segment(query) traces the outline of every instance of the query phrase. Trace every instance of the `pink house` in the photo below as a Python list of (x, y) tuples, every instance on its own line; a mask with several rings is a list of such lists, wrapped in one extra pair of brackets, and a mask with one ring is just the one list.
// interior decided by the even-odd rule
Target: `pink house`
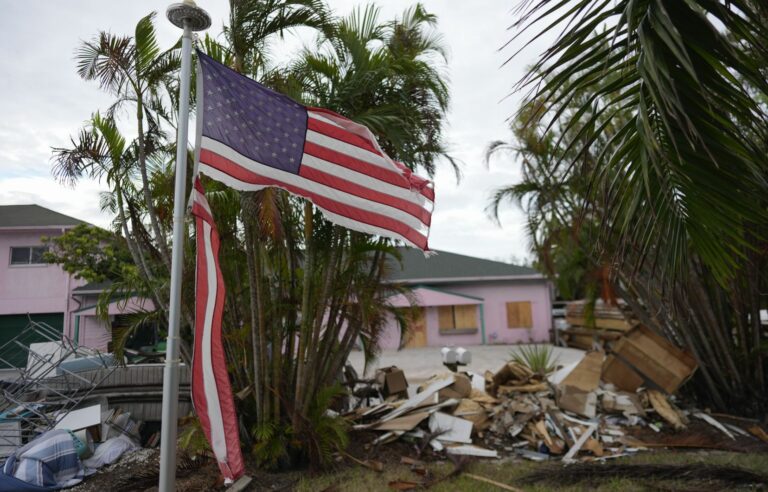
[(412, 290), (412, 296), (394, 295), (388, 300), (393, 307), (403, 309), (402, 313), (410, 320), (409, 333), (405, 340), (401, 340), (401, 329), (395, 317), (391, 317), (380, 343), (381, 347), (387, 349), (402, 347), (529, 343), (549, 341), (552, 324), (551, 284), (544, 276), (530, 268), (437, 250), (437, 255), (427, 258), (417, 249), (401, 248), (402, 265), (393, 262), (389, 277), (392, 282), (408, 285)]
[[(63, 271), (61, 267), (44, 263), (41, 258), (45, 248), (41, 240), (43, 236), (57, 236), (84, 222), (37, 205), (0, 205), (0, 346), (12, 339), (26, 327), (29, 319), (46, 323), (79, 344), (101, 350), (107, 350), (112, 337), (115, 319), (111, 315), (109, 323), (96, 317), (95, 304), (103, 285), (87, 286), (85, 281), (77, 279)], [(131, 300), (128, 306), (110, 306), (110, 314), (117, 315), (125, 310), (133, 310), (141, 308), (139, 300)], [(25, 360), (15, 361), (22, 365)], [(152, 309), (151, 303), (146, 307)]]

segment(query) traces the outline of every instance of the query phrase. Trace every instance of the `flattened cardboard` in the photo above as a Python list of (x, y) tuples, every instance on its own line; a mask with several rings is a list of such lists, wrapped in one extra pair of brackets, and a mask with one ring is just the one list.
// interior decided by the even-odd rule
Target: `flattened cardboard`
[(429, 425), (430, 431), (434, 433), (441, 432), (436, 438), (441, 441), (444, 441), (471, 444), (471, 436), (473, 423), (467, 420), (438, 412), (431, 415), (429, 421)]

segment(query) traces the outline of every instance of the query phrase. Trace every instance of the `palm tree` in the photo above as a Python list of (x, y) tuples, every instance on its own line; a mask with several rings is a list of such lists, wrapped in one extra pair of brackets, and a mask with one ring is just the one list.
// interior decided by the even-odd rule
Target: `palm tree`
[(628, 110), (631, 114), (614, 135), (610, 151), (599, 156), (593, 178), (603, 178), (613, 169), (625, 169), (613, 184), (613, 193), (607, 198), (614, 215), (605, 230), (617, 230), (623, 243), (617, 251), (639, 250), (645, 254), (661, 240), (671, 249), (660, 264), (672, 279), (688, 268), (688, 244), (720, 280), (733, 277), (748, 241), (743, 232), (750, 223), (766, 223), (766, 208), (753, 206), (763, 201), (768, 183), (762, 144), (768, 136), (768, 118), (763, 103), (768, 87), (764, 71), (768, 57), (766, 10), (760, 2), (641, 0), (616, 2), (539, 0), (524, 3), (514, 27), (524, 33), (540, 29), (531, 39), (551, 30), (568, 29), (539, 59), (519, 87), (531, 87), (533, 98), (541, 100), (554, 115), (577, 93), (587, 90), (593, 95), (580, 106), (589, 121), (579, 125), (578, 137), (566, 142), (576, 150), (588, 148), (604, 127)]
[(746, 412), (757, 412), (766, 405), (765, 333), (759, 323), (767, 262), (766, 143), (768, 116), (764, 102), (768, 89), (764, 72), (768, 55), (765, 7), (756, 2), (591, 1), (563, 2), (541, 0), (524, 3), (514, 27), (526, 32), (541, 26), (534, 38), (550, 30), (568, 28), (540, 58), (519, 86), (531, 89), (519, 114), (516, 150), (523, 150), (524, 182), (498, 191), (495, 204), (509, 196), (526, 199), (530, 220), (542, 229), (534, 231), (552, 256), (565, 246), (580, 251), (592, 265), (608, 260), (617, 292), (627, 301), (641, 321), (694, 352), (700, 367), (693, 388), (703, 402), (722, 408), (737, 405)]
[(291, 68), (291, 76), (302, 91), (299, 96), (310, 104), (330, 109), (370, 128), (376, 136), (385, 152), (414, 170), (420, 168), (430, 176), (435, 174), (437, 161), (446, 160), (459, 177), (458, 163), (448, 154), (442, 135), (444, 120), (449, 103), (449, 92), (444, 70), (447, 51), (440, 36), (434, 29), (436, 17), (426, 11), (420, 3), (405, 11), (400, 18), (387, 22), (379, 21), (379, 9), (372, 5), (357, 7), (348, 17), (341, 19), (321, 36), (313, 49), (306, 48), (302, 56)]
[(144, 207), (149, 217), (151, 228), (156, 244), (166, 268), (170, 269), (170, 258), (165, 230), (158, 218), (153, 201), (147, 168), (148, 151), (147, 130), (159, 129), (161, 119), (171, 122), (164, 101), (164, 96), (176, 97), (176, 73), (180, 66), (180, 56), (176, 47), (163, 51), (158, 46), (153, 20), (156, 14), (152, 12), (137, 23), (134, 37), (120, 36), (101, 31), (92, 41), (83, 42), (76, 52), (78, 65), (77, 72), (84, 80), (97, 80), (101, 88), (115, 96), (116, 100), (108, 111), (113, 114), (127, 103), (135, 104), (136, 116), (138, 153), (136, 162), (141, 178)]

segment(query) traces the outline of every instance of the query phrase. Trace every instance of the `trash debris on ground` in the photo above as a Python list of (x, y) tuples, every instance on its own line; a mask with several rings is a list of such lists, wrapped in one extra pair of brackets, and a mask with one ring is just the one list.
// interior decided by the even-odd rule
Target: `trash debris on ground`
[[(413, 442), (418, 449), (449, 455), (494, 458), (513, 455), (532, 461), (600, 461), (632, 454), (664, 445), (728, 449), (734, 439), (763, 446), (768, 434), (756, 421), (734, 418), (726, 421), (700, 409), (685, 407), (669, 390), (675, 390), (688, 379), (696, 368), (686, 353), (639, 325), (628, 325), (626, 335), (621, 338), (623, 356), (602, 350), (589, 351), (580, 361), (558, 369), (547, 375), (536, 373), (521, 362), (508, 362), (497, 371), (479, 375), (471, 373), (450, 373), (434, 376), (423, 384), (398, 392), (402, 397), (389, 395), (381, 378), (368, 383), (367, 393), (380, 395), (372, 399), (353, 398), (344, 416), (354, 429), (379, 432), (370, 444), (377, 446), (399, 440)], [(387, 368), (389, 373), (403, 373), (398, 368)], [(655, 381), (663, 376), (667, 378), (657, 385)], [(484, 390), (477, 384), (482, 376)]]
[(566, 321), (571, 326), (561, 331), (560, 338), (570, 347), (586, 350), (590, 350), (596, 347), (604, 348), (607, 343), (617, 340), (625, 333), (638, 325), (638, 321), (634, 318), (625, 304), (611, 305), (599, 300), (592, 305), (582, 300), (566, 303)]
[[(97, 469), (116, 462), (126, 453), (135, 452), (143, 446), (151, 448), (159, 445), (163, 364), (142, 362), (147, 358), (133, 358), (141, 362), (118, 367), (113, 354), (101, 352), (78, 345), (47, 324), (32, 321), (20, 334), (0, 346), (0, 368), (7, 372), (13, 371), (15, 379), (0, 382), (0, 464), (0, 492), (7, 490), (52, 490), (71, 486), (95, 473)], [(189, 393), (189, 375), (186, 366), (181, 366), (180, 412), (188, 412), (191, 408)]]

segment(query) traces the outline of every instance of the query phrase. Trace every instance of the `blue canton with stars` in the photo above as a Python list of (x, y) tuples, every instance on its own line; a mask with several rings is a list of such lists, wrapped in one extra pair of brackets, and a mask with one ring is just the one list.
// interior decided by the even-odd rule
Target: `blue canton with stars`
[(203, 81), (202, 115), (203, 119), (203, 135), (226, 145), (246, 157), (265, 165), (285, 171), (298, 174), (300, 168), (307, 128), (307, 109), (286, 96), (271, 90), (215, 61), (206, 55), (198, 51)]

